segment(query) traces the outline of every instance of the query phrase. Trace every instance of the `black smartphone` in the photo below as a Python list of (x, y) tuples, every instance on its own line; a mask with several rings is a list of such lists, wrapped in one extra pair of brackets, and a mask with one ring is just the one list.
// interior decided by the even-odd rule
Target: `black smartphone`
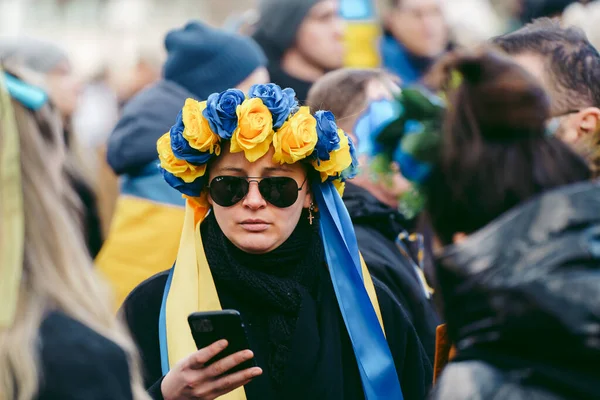
[[(221, 310), (223, 311), (205, 312), (199, 312), (193, 313), (188, 316), (188, 322), (195, 342), (198, 349), (205, 348), (218, 341), (224, 339), (228, 341), (228, 347), (217, 355), (206, 364), (209, 365), (228, 356), (250, 348), (245, 327), (239, 312), (235, 310)], [(252, 358), (228, 371), (227, 374), (232, 373), (256, 366), (256, 360)]]

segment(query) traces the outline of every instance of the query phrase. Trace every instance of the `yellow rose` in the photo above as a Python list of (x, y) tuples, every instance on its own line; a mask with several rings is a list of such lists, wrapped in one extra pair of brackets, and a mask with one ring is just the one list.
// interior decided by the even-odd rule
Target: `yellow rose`
[(206, 164), (201, 166), (197, 166), (190, 164), (184, 160), (176, 158), (171, 149), (171, 140), (170, 133), (166, 133), (157, 141), (157, 148), (161, 167), (168, 172), (181, 179), (186, 183), (190, 183), (194, 181), (205, 174), (206, 170)]
[(313, 152), (318, 139), (316, 128), (317, 123), (315, 118), (311, 115), (308, 107), (301, 107), (299, 111), (295, 114), (287, 121), (283, 125), (273, 136), (273, 145), (275, 150), (273, 161), (281, 164), (286, 163), (291, 164), (308, 156)]
[(242, 104), (238, 106), (236, 111), (238, 118), (238, 126), (232, 135), (230, 151), (233, 153), (244, 151), (246, 159), (251, 162), (256, 161), (267, 153), (273, 137), (272, 115), (268, 108), (265, 106), (260, 98), (246, 99)]
[(206, 107), (206, 101), (201, 102), (188, 98), (182, 110), (182, 117), (184, 128), (182, 135), (187, 141), (191, 147), (201, 152), (220, 155), (220, 137), (212, 131), (207, 119), (202, 115), (203, 111)]
[(338, 176), (340, 173), (351, 165), (352, 161), (348, 139), (342, 130), (338, 128), (338, 134), (340, 141), (340, 145), (339, 149), (331, 152), (330, 155), (330, 160), (322, 161), (314, 160), (312, 164), (315, 170), (319, 171), (323, 182), (327, 180), (328, 177), (334, 176)]

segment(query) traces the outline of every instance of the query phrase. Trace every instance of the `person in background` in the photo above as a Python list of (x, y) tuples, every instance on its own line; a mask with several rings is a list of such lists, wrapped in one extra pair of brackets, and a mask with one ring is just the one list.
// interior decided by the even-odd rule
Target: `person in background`
[(537, 78), (549, 94), (551, 101), (551, 124), (557, 136), (569, 144), (588, 159), (595, 177), (600, 175), (600, 54), (587, 39), (583, 31), (574, 27), (563, 28), (558, 21), (542, 18), (512, 33), (494, 39), (493, 44), (509, 54), (514, 60)]
[(0, 72), (0, 110), (2, 117), (0, 124), (0, 197), (0, 291), (2, 298), (0, 305), (0, 391), (2, 398), (19, 400), (84, 399), (144, 400), (148, 398), (142, 386), (137, 352), (131, 339), (113, 314), (105, 288), (94, 270), (80, 230), (64, 197), (75, 198), (76, 194), (64, 175), (65, 154), (62, 124), (43, 91), (24, 82), (11, 70), (10, 74)]
[[(599, 176), (600, 170), (600, 80), (597, 76), (600, 69), (600, 55), (588, 41), (583, 33), (577, 28), (563, 28), (558, 21), (542, 18), (514, 32), (496, 38), (492, 41), (494, 45), (506, 53), (518, 64), (538, 79), (538, 83), (546, 90), (550, 99), (550, 116), (548, 122), (550, 131), (557, 137), (570, 144), (578, 153), (586, 158), (595, 178)], [(439, 339), (447, 346), (438, 346), (436, 376), (444, 367), (448, 360), (452, 358), (449, 354), (451, 341), (446, 332), (446, 327), (439, 328)], [(436, 278), (433, 269), (433, 264), (427, 263), (426, 272), (429, 282), (435, 282)]]
[(268, 69), (272, 82), (284, 87), (293, 88), (301, 104), (305, 102), (311, 85), (327, 72), (342, 67), (344, 62), (343, 31), (343, 21), (340, 15), (338, 2), (334, 0), (262, 0), (259, 4), (259, 20), (256, 25), (253, 37), (263, 49), (268, 59)]
[[(398, 199), (401, 192), (407, 189), (405, 180), (398, 173), (391, 188), (386, 182), (372, 180), (368, 171), (369, 160), (365, 158), (361, 160), (361, 171), (353, 181), (347, 183), (343, 199), (352, 220), (360, 251), (373, 276), (388, 286), (395, 297), (405, 309), (429, 357), (433, 360), (435, 344), (435, 330), (440, 321), (429, 301), (422, 277), (415, 267), (419, 262), (402, 253), (395, 243), (399, 236), (407, 229), (405, 220), (398, 211)], [(318, 80), (310, 90), (307, 102), (313, 110), (324, 109), (330, 110), (336, 118), (339, 127), (349, 134), (357, 147), (361, 148), (361, 140), (370, 140), (356, 137), (357, 120), (369, 109), (371, 104), (384, 100), (392, 101), (394, 95), (399, 89), (393, 76), (383, 70), (344, 68), (327, 74)]]
[(31, 73), (35, 74), (35, 83), (44, 88), (47, 92), (53, 105), (60, 113), (64, 128), (64, 140), (68, 156), (65, 170), (82, 203), (84, 209), (78, 211), (80, 215), (81, 225), (91, 256), (95, 257), (99, 252), (104, 240), (97, 202), (97, 196), (87, 159), (83, 155), (71, 123), (71, 119), (78, 104), (80, 92), (80, 83), (73, 73), (72, 67), (66, 54), (63, 50), (51, 43), (31, 38), (0, 38), (0, 61), (5, 65), (17, 68), (25, 68)]
[(421, 187), (427, 199), (426, 209), (438, 242), (436, 273), (449, 335), (457, 350), (457, 355), (445, 369), (432, 394), (431, 399), (497, 398), (502, 399), (538, 398), (548, 399), (599, 398), (599, 376), (595, 363), (600, 357), (596, 332), (588, 328), (599, 323), (600, 283), (597, 272), (600, 261), (598, 247), (600, 186), (589, 181), (592, 174), (584, 159), (549, 132), (550, 100), (538, 80), (501, 52), (486, 51), (453, 54), (441, 63), (447, 77), (461, 75), (461, 84), (447, 93), (448, 106), (441, 131), (427, 133), (437, 141), (438, 156)]
[(443, 54), (449, 47), (449, 30), (443, 14), (439, 0), (391, 0), (391, 9), (384, 17), (384, 34), (380, 42), (382, 61), (382, 66), (399, 77), (403, 85), (410, 85), (420, 81), (424, 75), (439, 56)]
[[(265, 83), (269, 80), (265, 57), (259, 46), (250, 38), (216, 29), (199, 22), (190, 22), (184, 27), (169, 32), (164, 41), (168, 54), (163, 70), (163, 79), (138, 94), (126, 104), (122, 116), (109, 138), (107, 153), (108, 162), (114, 171), (121, 179), (121, 189), (107, 242), (96, 260), (97, 265), (115, 287), (118, 306), (136, 285), (172, 264), (176, 257), (183, 218), (184, 201), (179, 194), (165, 183), (157, 166), (156, 140), (171, 128), (174, 117), (180, 110), (187, 98), (205, 99), (213, 92), (229, 87), (237, 87), (247, 91), (253, 84)], [(154, 251), (160, 245), (161, 252)]]

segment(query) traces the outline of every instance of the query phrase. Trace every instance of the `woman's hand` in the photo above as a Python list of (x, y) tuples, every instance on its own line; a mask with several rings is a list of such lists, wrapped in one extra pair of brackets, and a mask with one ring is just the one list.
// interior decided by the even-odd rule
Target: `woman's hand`
[(228, 344), (226, 340), (221, 340), (192, 354), (178, 363), (165, 377), (161, 385), (161, 391), (165, 400), (184, 400), (188, 399), (211, 400), (216, 398), (248, 383), (254, 378), (262, 374), (262, 370), (257, 367), (247, 369), (231, 374), (226, 374), (229, 370), (244, 362), (253, 358), (253, 354), (249, 349), (231, 355), (208, 366), (205, 366), (210, 360), (225, 349)]

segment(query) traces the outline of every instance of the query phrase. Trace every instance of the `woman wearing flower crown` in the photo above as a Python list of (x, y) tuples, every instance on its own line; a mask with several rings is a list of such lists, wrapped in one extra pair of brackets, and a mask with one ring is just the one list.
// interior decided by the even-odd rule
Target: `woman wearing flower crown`
[[(237, 89), (211, 95), (205, 103), (188, 99), (173, 128), (157, 142), (163, 177), (187, 199), (186, 218), (178, 257), (173, 268), (151, 278), (136, 288), (121, 309), (141, 350), (149, 393), (159, 399), (362, 399), (423, 399), (431, 380), (431, 366), (411, 324), (386, 287), (371, 278), (358, 251), (352, 225), (339, 193), (357, 169), (353, 144), (342, 130), (338, 129), (332, 113), (320, 111), (312, 116), (306, 107), (298, 107), (293, 90), (271, 84), (254, 86), (247, 95)], [(238, 309), (244, 320), (251, 348), (204, 367), (212, 358), (227, 346), (220, 342), (197, 351), (186, 319), (190, 312)], [(230, 369), (253, 357), (259, 366), (229, 374)]]

